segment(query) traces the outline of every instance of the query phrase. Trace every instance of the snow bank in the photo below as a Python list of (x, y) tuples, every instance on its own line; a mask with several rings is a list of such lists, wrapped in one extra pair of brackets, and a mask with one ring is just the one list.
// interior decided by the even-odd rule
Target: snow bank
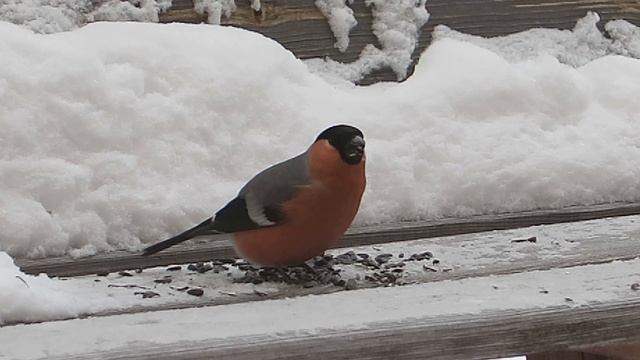
[(0, 0), (0, 19), (24, 26), (36, 32), (43, 33), (54, 33), (72, 30), (92, 21), (145, 21), (158, 22), (158, 14), (171, 7), (171, 0), (132, 0), (128, 1), (112, 0), (101, 2), (95, 2), (83, 0)]
[[(309, 71), (308, 67), (275, 42), (257, 34), (233, 28), (175, 24), (97, 23), (66, 33), (38, 35), (10, 23), (0, 23), (0, 154), (0, 248), (14, 256), (84, 255), (117, 248), (135, 249), (178, 232), (208, 217), (235, 195), (244, 182), (262, 168), (303, 151), (324, 127), (337, 123), (350, 123), (363, 129), (367, 139), (369, 182), (357, 223), (362, 224), (611, 202), (640, 200), (640, 102), (636, 101), (640, 88), (640, 60), (608, 55), (575, 69), (546, 54), (517, 61), (469, 43), (448, 39), (437, 41), (422, 56), (413, 76), (404, 82), (363, 87), (331, 85)], [(619, 28), (630, 40), (636, 28)]]
[(87, 300), (76, 296), (71, 292), (64, 282), (50, 279), (43, 274), (37, 277), (24, 274), (15, 266), (12, 259), (5, 252), (0, 252), (0, 326), (4, 324), (19, 321), (41, 321), (76, 316), (83, 311), (90, 311), (91, 309)]
[(433, 37), (436, 41), (440, 39), (451, 38), (471, 43), (495, 52), (511, 62), (515, 62), (533, 58), (544, 54), (553, 56), (563, 63), (578, 67), (605, 55), (616, 54), (640, 58), (640, 29), (627, 21), (621, 20), (610, 21), (605, 24), (606, 36), (596, 27), (600, 19), (598, 13), (588, 12), (586, 16), (579, 20), (572, 30), (565, 30), (537, 28), (509, 35), (491, 38), (487, 38), (461, 33), (441, 24), (435, 27)]

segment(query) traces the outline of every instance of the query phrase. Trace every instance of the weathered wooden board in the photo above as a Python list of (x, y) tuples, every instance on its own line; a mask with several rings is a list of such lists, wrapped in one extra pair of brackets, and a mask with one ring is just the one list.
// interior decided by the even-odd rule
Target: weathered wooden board
[(527, 355), (527, 360), (608, 360), (606, 357), (598, 355), (578, 352), (574, 352), (562, 351), (563, 352), (545, 353)]
[[(226, 306), (191, 309), (179, 312), (158, 312), (67, 321), (0, 328), (0, 342), (7, 345), (0, 350), (9, 356), (36, 358), (38, 354), (46, 354), (48, 359), (122, 359), (126, 358), (151, 359), (393, 359), (473, 360), (545, 351), (576, 349), (615, 342), (640, 340), (640, 296), (628, 286), (637, 276), (638, 259), (627, 263), (597, 265), (591, 267), (516, 274), (390, 289), (360, 290), (345, 293), (302, 298), (295, 301), (253, 303), (249, 306)], [(560, 278), (566, 287), (558, 286), (559, 294), (542, 294), (538, 288)], [(325, 311), (338, 305), (337, 314), (327, 314), (326, 320), (312, 310)], [(500, 286), (496, 291), (486, 291), (493, 283)], [(68, 344), (69, 338), (80, 339), (80, 343)], [(281, 318), (284, 324), (271, 324)], [(47, 340), (34, 342), (33, 338)]]
[[(515, 213), (479, 216), (463, 219), (449, 219), (351, 228), (338, 246), (342, 247), (377, 244), (424, 238), (438, 237), (495, 230), (508, 229), (537, 225), (579, 221), (608, 217), (632, 215), (640, 214), (640, 203), (621, 204), (620, 203), (552, 210), (543, 210)], [(23, 272), (32, 274), (46, 273), (52, 276), (74, 276), (167, 265), (172, 264), (204, 261), (233, 257), (233, 248), (227, 236), (219, 236), (204, 237), (184, 243), (150, 257), (143, 257), (138, 254), (121, 251), (78, 259), (67, 257), (34, 260), (17, 258), (16, 262)]]
[[(425, 262), (407, 262), (403, 278), (403, 283), (429, 283), (495, 276), (606, 263), (631, 260), (640, 256), (640, 217), (634, 216), (605, 219), (575, 223), (550, 225), (541, 227), (491, 232), (377, 245), (375, 250), (370, 246), (347, 249), (357, 253), (378, 254), (386, 253), (397, 254), (401, 252), (405, 254), (420, 253), (426, 250), (431, 251), (439, 264), (425, 263), (431, 267), (425, 271), (422, 267)], [(218, 274), (208, 273), (194, 278), (187, 272), (174, 273), (159, 269), (152, 273), (122, 277), (115, 274), (105, 277), (91, 277), (67, 280), (72, 282), (82, 280), (92, 283), (97, 279), (102, 279), (92, 287), (92, 291), (101, 291), (99, 287), (110, 287), (114, 284), (134, 284), (152, 289), (160, 294), (164, 302), (158, 303), (142, 300), (130, 306), (84, 314), (82, 316), (107, 316), (119, 314), (187, 308), (198, 306), (226, 305), (257, 301), (334, 293), (345, 289), (329, 285), (306, 288), (299, 285), (291, 285), (267, 283), (239, 288), (223, 273)], [(380, 286), (365, 279), (372, 272), (356, 265), (341, 267), (347, 275), (342, 279), (357, 278), (356, 284), (358, 288), (370, 288)], [(200, 298), (185, 296), (174, 289), (195, 285), (204, 289), (205, 295)], [(172, 275), (171, 285), (156, 285), (153, 280), (168, 274)], [(514, 239), (523, 239), (536, 236), (536, 242), (513, 242)], [(122, 289), (122, 294), (131, 294), (133, 290)]]
[[(427, 8), (432, 16), (422, 30), (417, 48), (413, 54), (416, 59), (431, 41), (431, 33), (434, 26), (442, 24), (466, 33), (485, 36), (499, 36), (538, 27), (569, 29), (589, 11), (597, 11), (604, 21), (615, 19), (625, 19), (640, 26), (640, 2), (632, 0), (465, 0), (428, 0)], [(304, 59), (312, 57), (329, 57), (342, 62), (350, 62), (356, 59), (366, 44), (379, 44), (371, 30), (372, 19), (371, 10), (363, 0), (355, 1), (352, 7), (358, 24), (352, 31), (350, 37), (350, 45), (346, 52), (340, 53), (334, 46), (335, 40), (327, 22), (311, 0), (264, 0), (261, 12), (256, 12), (250, 8), (249, 1), (237, 1), (238, 9), (229, 19), (223, 19), (223, 24), (237, 26), (256, 31), (276, 40), (300, 58)], [(160, 16), (161, 22), (180, 22), (199, 23), (206, 21), (206, 15), (200, 15), (192, 11), (192, 0), (174, 0), (172, 9)], [(397, 78), (391, 71), (385, 70), (367, 77), (362, 83), (369, 83), (377, 81), (393, 81)]]

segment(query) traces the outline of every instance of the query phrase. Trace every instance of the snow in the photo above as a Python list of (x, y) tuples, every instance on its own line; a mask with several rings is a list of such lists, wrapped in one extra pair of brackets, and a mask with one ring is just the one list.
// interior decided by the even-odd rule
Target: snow
[(207, 13), (208, 17), (207, 22), (210, 24), (214, 24), (219, 25), (221, 21), (222, 15), (229, 17), (236, 9), (235, 0), (194, 0), (194, 9), (197, 13), (202, 14)]
[[(331, 29), (336, 39), (335, 47), (340, 51), (343, 52), (348, 48), (349, 42), (349, 31), (358, 24), (354, 16), (353, 10), (347, 5), (347, 0), (316, 0), (315, 4), (318, 8), (328, 20)], [(349, 4), (353, 2), (353, 0), (349, 0)]]
[(572, 30), (565, 30), (537, 28), (509, 35), (491, 38), (487, 38), (461, 33), (441, 24), (435, 27), (433, 37), (436, 41), (445, 38), (452, 38), (475, 44), (498, 54), (511, 62), (517, 62), (545, 55), (553, 56), (563, 63), (576, 67), (581, 66), (606, 55), (615, 54), (640, 58), (640, 29), (627, 21), (621, 20), (609, 21), (604, 26), (608, 36), (599, 31), (597, 25), (600, 20), (599, 14), (589, 11), (586, 16), (578, 21)]
[[(445, 324), (453, 321), (462, 314), (480, 314), (495, 311), (514, 311), (548, 307), (587, 307), (601, 302), (637, 299), (637, 295), (628, 286), (637, 280), (640, 260), (522, 273), (484, 278), (473, 278), (397, 287), (366, 289), (322, 295), (244, 303), (229, 305), (93, 318), (0, 328), (0, 343), (9, 345), (3, 347), (3, 353), (10, 358), (29, 359), (114, 350), (130, 347), (134, 344), (158, 346), (187, 341), (193, 344), (204, 342), (211, 344), (236, 337), (264, 336), (281, 338), (293, 334), (322, 334), (376, 327), (383, 322), (397, 322), (409, 326), (413, 324)], [(43, 339), (34, 343), (33, 338)]]
[[(90, 275), (63, 279), (50, 279), (43, 275), (35, 277), (21, 273), (6, 254), (0, 254), (0, 325), (6, 324), (70, 318), (120, 310), (128, 310), (167, 305), (183, 307), (201, 305), (203, 301), (209, 304), (227, 303), (232, 299), (255, 298), (256, 292), (271, 296), (293, 295), (300, 286), (264, 282), (258, 285), (233, 282), (245, 274), (236, 267), (228, 266), (229, 270), (218, 273), (211, 271), (201, 275), (184, 267), (178, 271), (168, 271), (169, 266), (146, 269), (141, 273), (129, 270), (127, 275), (116, 272), (103, 276)], [(398, 254), (410, 255), (430, 251), (439, 263), (421, 261), (405, 262), (401, 283), (432, 282), (472, 275), (476, 277), (512, 269), (514, 264), (527, 268), (553, 263), (572, 263), (590, 256), (598, 244), (607, 243), (611, 249), (628, 249), (628, 239), (636, 239), (640, 231), (640, 215), (583, 222), (537, 226), (525, 228), (401, 242), (332, 250), (334, 256), (350, 251), (369, 254), (374, 257), (378, 254), (392, 253), (396, 262)], [(367, 285), (366, 277), (375, 271), (358, 265), (337, 265), (343, 280), (355, 279), (359, 288)], [(185, 287), (203, 289), (204, 293), (199, 299), (184, 292)], [(536, 243), (512, 243), (513, 239), (525, 239), (536, 236)], [(139, 293), (147, 291), (158, 293), (157, 297), (142, 299)], [(437, 272), (424, 272), (423, 265), (431, 266)], [(155, 281), (170, 276), (171, 282), (166, 284)], [(609, 257), (621, 252), (609, 251)], [(490, 277), (488, 282), (495, 285)]]
[[(367, 44), (356, 61), (349, 63), (342, 63), (328, 58), (324, 59), (315, 58), (306, 60), (306, 64), (310, 67), (311, 71), (319, 74), (332, 81), (339, 79), (355, 82), (359, 81), (369, 74), (385, 67), (390, 67), (397, 76), (398, 80), (406, 79), (408, 68), (412, 62), (411, 57), (416, 46), (421, 27), (429, 20), (429, 14), (426, 8), (426, 0), (365, 0), (366, 5), (372, 8), (373, 23), (372, 30), (382, 48), (378, 48), (372, 44)], [(342, 31), (338, 31), (331, 26), (338, 39), (338, 48), (341, 42), (338, 34), (344, 34), (344, 29), (349, 26), (349, 21), (344, 22), (344, 16), (328, 17), (331, 23), (338, 22)]]
[(172, 4), (172, 0), (142, 0), (129, 2), (118, 0), (110, 0), (103, 3), (95, 10), (91, 13), (87, 20), (90, 21), (134, 21), (159, 22), (159, 13), (163, 12), (169, 9)]
[(0, 252), (0, 325), (15, 322), (25, 322), (74, 317), (83, 312), (89, 312), (97, 305), (107, 306), (105, 305), (116, 306), (115, 302), (107, 298), (100, 300), (91, 297), (86, 288), (79, 288), (58, 280), (49, 279), (46, 275), (32, 276), (22, 273), (14, 264), (12, 259), (5, 252)]
[(168, 9), (171, 5), (171, 0), (137, 0), (125, 1), (113, 0), (101, 2), (94, 2), (83, 0), (0, 0), (0, 19), (24, 26), (36, 32), (43, 33), (54, 33), (72, 30), (92, 21), (147, 21), (158, 22), (158, 14)]
[[(568, 206), (640, 199), (640, 132), (639, 121), (640, 59), (607, 55), (575, 68), (547, 54), (527, 57), (519, 61), (469, 43), (448, 39), (438, 40), (423, 53), (413, 75), (402, 83), (384, 83), (368, 87), (340, 86), (325, 81), (278, 44), (258, 34), (233, 28), (177, 24), (95, 23), (73, 31), (42, 36), (8, 23), (0, 23), (0, 127), (0, 228), (0, 249), (14, 256), (40, 257), (67, 254), (80, 256), (117, 249), (134, 249), (181, 231), (211, 215), (233, 197), (246, 180), (265, 167), (304, 151), (321, 130), (335, 123), (350, 123), (362, 129), (367, 139), (368, 185), (356, 225)], [(617, 41), (632, 53), (637, 47), (629, 24), (615, 23), (621, 35)]]

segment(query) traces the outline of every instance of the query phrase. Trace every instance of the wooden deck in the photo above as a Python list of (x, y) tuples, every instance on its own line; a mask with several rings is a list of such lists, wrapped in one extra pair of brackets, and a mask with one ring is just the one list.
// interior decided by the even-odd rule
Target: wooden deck
[[(616, 203), (591, 206), (579, 206), (562, 209), (528, 211), (528, 212), (478, 216), (460, 219), (454, 218), (430, 221), (390, 224), (352, 228), (340, 242), (338, 246), (345, 247), (379, 244), (416, 239), (447, 236), (495, 230), (500, 230), (546, 224), (581, 221), (600, 218), (640, 214), (640, 203)], [(51, 258), (35, 260), (17, 258), (16, 262), (23, 272), (31, 274), (45, 273), (51, 276), (76, 276), (166, 265), (229, 258), (235, 255), (227, 235), (215, 235), (216, 236), (203, 237), (184, 243), (150, 257), (141, 257), (140, 254), (120, 251), (79, 259), (68, 257)]]
[[(142, 303), (136, 306), (84, 314), (85, 318), (0, 328), (0, 359), (101, 359), (405, 359), (468, 360), (527, 354), (529, 360), (606, 360), (623, 358), (617, 355), (604, 356), (587, 353), (585, 349), (612, 350), (611, 344), (640, 343), (640, 293), (632, 285), (640, 282), (640, 226), (601, 233), (588, 219), (640, 215), (640, 204), (613, 204), (457, 219), (352, 228), (340, 244), (360, 251), (364, 247), (433, 249), (441, 262), (436, 272), (411, 272), (409, 279), (412, 285), (387, 288), (360, 282), (354, 292), (331, 286), (304, 288), (297, 286), (274, 286), (260, 295), (252, 291), (231, 296), (222, 293), (153, 305)], [(442, 24), (473, 35), (498, 36), (538, 27), (569, 29), (589, 11), (597, 11), (604, 21), (621, 18), (640, 26), (640, 0), (430, 0), (426, 3), (432, 18), (423, 28), (413, 60), (430, 44), (433, 27)], [(311, 1), (293, 0), (264, 0), (261, 12), (250, 9), (249, 2), (237, 2), (238, 10), (222, 24), (238, 26), (263, 33), (284, 45), (300, 58), (328, 57), (345, 62), (354, 61), (366, 44), (379, 44), (371, 30), (371, 9), (359, 0), (352, 6), (359, 24), (352, 30), (348, 51), (339, 52), (326, 20)], [(52, 276), (79, 276), (232, 257), (232, 247), (224, 237), (204, 237), (146, 259), (134, 253), (118, 252), (81, 259), (59, 258), (41, 260), (17, 259), (18, 264), (27, 274), (46, 273)], [(539, 237), (536, 243), (514, 243), (509, 231), (477, 234), (481, 232), (578, 221), (564, 239)], [(191, 0), (174, 0), (172, 8), (161, 16), (161, 22), (203, 22), (206, 16), (195, 14)], [(288, 315), (297, 303), (297, 322), (274, 333), (269, 327)], [(363, 84), (397, 78), (390, 70), (381, 70), (362, 80)], [(318, 318), (315, 310), (325, 301), (338, 313)], [(412, 306), (413, 312), (407, 313), (391, 302)], [(623, 355), (629, 356), (632, 349), (620, 347)], [(97, 344), (89, 350), (81, 346), (88, 343)], [(292, 297), (288, 302), (267, 301)], [(354, 306), (365, 299), (368, 306)], [(248, 311), (256, 316), (243, 317)]]
[[(307, 289), (297, 286), (283, 286), (264, 296), (242, 294), (156, 306), (139, 306), (93, 315), (88, 318), (0, 328), (0, 342), (7, 345), (9, 339), (47, 338), (30, 347), (29, 351), (47, 353), (50, 359), (79, 359), (84, 358), (117, 359), (127, 358), (186, 359), (368, 359), (486, 359), (520, 354), (575, 350), (599, 345), (640, 340), (640, 293), (631, 286), (640, 280), (640, 217), (632, 216), (533, 228), (489, 232), (375, 245), (381, 251), (430, 249), (441, 262), (436, 272), (410, 272), (410, 286), (372, 288), (362, 285), (358, 290), (348, 291), (331, 286)], [(63, 338), (76, 338), (101, 344), (90, 351), (69, 351)], [(281, 316), (283, 328), (273, 333), (271, 323)], [(537, 235), (536, 243), (513, 241), (529, 235)], [(8, 345), (0, 351), (21, 358)], [(373, 245), (351, 249), (355, 251), (372, 251)], [(333, 313), (318, 317), (317, 309), (322, 314), (328, 307)], [(172, 329), (167, 333), (156, 335), (164, 326)], [(532, 359), (553, 359), (545, 355), (534, 355)], [(265, 300), (293, 298), (282, 303)], [(289, 322), (292, 312), (299, 321)], [(243, 316), (248, 311), (256, 316)], [(562, 360), (572, 359), (568, 353)]]

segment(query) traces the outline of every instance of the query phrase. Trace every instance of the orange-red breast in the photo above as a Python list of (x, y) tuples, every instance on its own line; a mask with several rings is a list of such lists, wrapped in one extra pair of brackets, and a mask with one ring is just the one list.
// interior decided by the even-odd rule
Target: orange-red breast
[(209, 231), (234, 234), (234, 244), (237, 253), (252, 263), (265, 266), (283, 266), (299, 264), (321, 254), (336, 243), (350, 225), (357, 212), (366, 183), (365, 172), (364, 136), (359, 129), (346, 125), (337, 125), (324, 130), (304, 153), (268, 168), (253, 177), (240, 191), (238, 195), (212, 217), (198, 225), (176, 236), (146, 248), (143, 255), (149, 255)]

